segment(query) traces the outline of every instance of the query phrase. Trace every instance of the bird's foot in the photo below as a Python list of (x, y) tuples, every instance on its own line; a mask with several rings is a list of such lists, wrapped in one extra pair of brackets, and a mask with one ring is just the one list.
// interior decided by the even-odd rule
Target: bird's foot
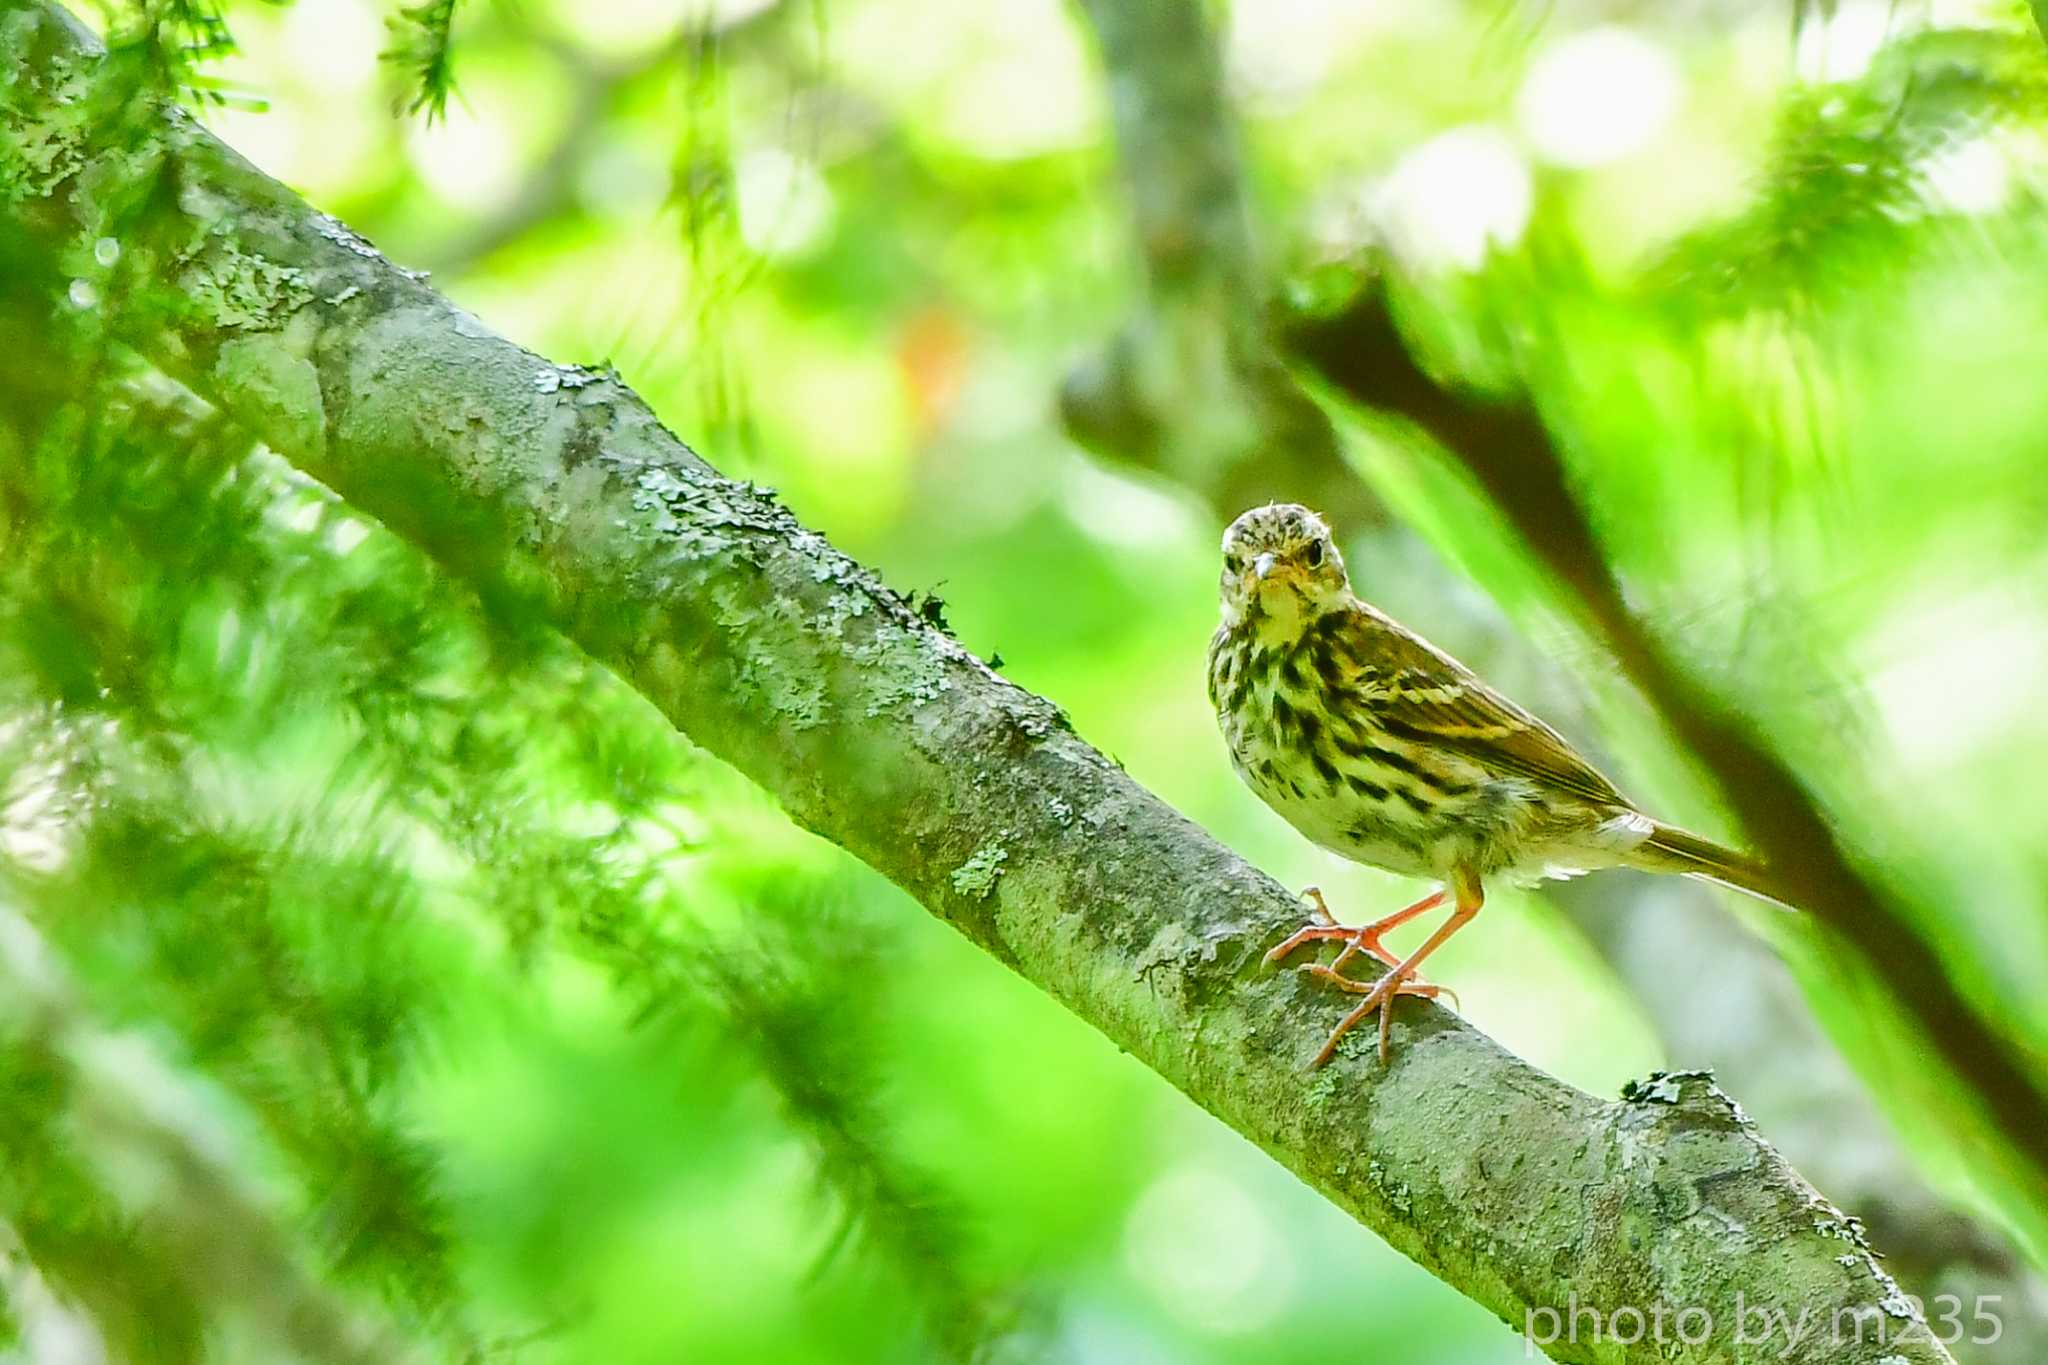
[[(1267, 954), (1267, 962), (1278, 961), (1303, 943), (1342, 938), (1346, 946), (1329, 965), (1311, 964), (1306, 970), (1345, 991), (1366, 997), (1338, 1024), (1311, 1064), (1312, 1069), (1328, 1062), (1344, 1035), (1371, 1013), (1378, 1010), (1378, 1051), (1383, 1067), (1390, 1058), (1391, 1001), (1404, 994), (1433, 999), (1450, 992), (1419, 977), (1418, 966), (1478, 913), (1483, 901), (1483, 889), (1476, 875), (1462, 870), (1453, 879), (1456, 895), (1453, 915), (1407, 958), (1396, 960), (1379, 942), (1384, 933), (1445, 901), (1449, 888), (1444, 888), (1374, 923), (1354, 929), (1336, 924), (1317, 890), (1306, 891), (1315, 920)], [(1362, 982), (1343, 976), (1340, 969), (1352, 954), (1363, 951), (1390, 965), (1390, 970), (1375, 982)]]
[[(1384, 983), (1386, 976), (1367, 981), (1362, 981), (1341, 975), (1332, 967), (1317, 963), (1304, 965), (1300, 970), (1307, 974), (1327, 981), (1347, 993), (1363, 995), (1372, 993)], [(1439, 983), (1432, 983), (1412, 973), (1401, 982), (1398, 993), (1435, 1000), (1442, 996), (1448, 996), (1453, 1006), (1462, 1010), (1461, 1002), (1455, 990)]]
[(1399, 966), (1373, 982), (1362, 982), (1341, 975), (1332, 968), (1313, 963), (1303, 969), (1309, 974), (1329, 982), (1345, 992), (1366, 996), (1335, 1028), (1311, 1064), (1311, 1069), (1322, 1066), (1332, 1057), (1341, 1039), (1362, 1020), (1377, 1010), (1380, 1016), (1378, 1044), (1380, 1060), (1384, 1066), (1390, 1055), (1391, 1000), (1398, 996), (1415, 996), (1432, 1000), (1448, 994), (1454, 1003), (1458, 1000), (1455, 993), (1440, 985), (1402, 974)]
[(1350, 927), (1339, 924), (1328, 909), (1319, 888), (1311, 886), (1301, 893), (1310, 903), (1311, 921), (1264, 955), (1267, 965), (1277, 964), (1306, 943), (1343, 939), (1347, 944), (1330, 966), (1331, 971), (1339, 971), (1352, 955), (1362, 951), (1390, 967), (1398, 965), (1401, 960), (1381, 944), (1383, 935), (1441, 903), (1446, 895), (1441, 889), (1402, 909), (1364, 926)]
[[(1396, 912), (1364, 926), (1350, 927), (1336, 922), (1318, 888), (1310, 887), (1302, 893), (1310, 904), (1311, 921), (1265, 955), (1268, 964), (1280, 962), (1306, 943), (1344, 941), (1345, 947), (1329, 965), (1309, 964), (1304, 970), (1346, 992), (1367, 996), (1337, 1027), (1311, 1065), (1320, 1066), (1329, 1060), (1342, 1036), (1376, 1009), (1380, 1012), (1379, 1049), (1383, 1064), (1388, 1060), (1391, 1011), (1387, 1004), (1396, 995), (1411, 995), (1433, 1000), (1445, 995), (1462, 1008), (1454, 991), (1421, 979), (1412, 965), (1403, 970), (1403, 962), (1384, 946), (1381, 938), (1393, 929), (1441, 904), (1447, 894), (1441, 889)], [(1344, 976), (1341, 970), (1350, 957), (1362, 951), (1394, 970), (1375, 981), (1363, 982)]]

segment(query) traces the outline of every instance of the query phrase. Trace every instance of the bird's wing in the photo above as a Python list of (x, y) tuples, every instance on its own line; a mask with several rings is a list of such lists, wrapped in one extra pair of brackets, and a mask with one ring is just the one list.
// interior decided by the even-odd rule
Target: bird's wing
[(1496, 772), (1522, 777), (1595, 804), (1627, 807), (1631, 804), (1555, 730), (1485, 684), (1469, 668), (1362, 602), (1351, 633), (1359, 642), (1350, 689), (1374, 720), (1393, 738), (1451, 749)]

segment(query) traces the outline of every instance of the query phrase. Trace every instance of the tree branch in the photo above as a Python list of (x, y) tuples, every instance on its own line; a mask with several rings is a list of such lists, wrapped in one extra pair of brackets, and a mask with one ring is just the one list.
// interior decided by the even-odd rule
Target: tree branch
[(1821, 1029), (1786, 964), (1703, 888), (1666, 878), (1646, 888), (1617, 879), (1586, 878), (1552, 887), (1549, 896), (1633, 990), (1640, 1006), (1665, 1043), (1665, 1055), (1712, 1068), (1797, 1167), (1839, 1204), (1858, 1212), (1894, 1274), (1929, 1298), (1947, 1292), (1964, 1302), (1997, 1297), (2002, 1325), (1999, 1352), (2013, 1360), (2048, 1360), (2048, 1290), (1998, 1225), (1961, 1208), (1922, 1176), (1867, 1088)]
[[(1782, 1358), (1839, 1365), (1948, 1362), (1919, 1320), (1849, 1221), (1792, 1171), (1729, 1100), (1701, 1076), (1660, 1077), (1620, 1102), (1596, 1100), (1530, 1068), (1443, 1010), (1403, 1008), (1394, 1063), (1349, 1047), (1322, 1073), (1304, 1073), (1338, 1003), (1299, 975), (1262, 969), (1260, 952), (1301, 917), (1296, 899), (1153, 797), (1069, 731), (1058, 709), (996, 675), (758, 488), (723, 478), (668, 432), (617, 377), (550, 363), (507, 342), (249, 166), (179, 113), (125, 97), (121, 63), (89, 55), (86, 38), (38, 0), (0, 0), (0, 247), (60, 294), (117, 239), (121, 264), (95, 289), (105, 325), (263, 435), (278, 451), (440, 559), (500, 610), (538, 611), (653, 701), (683, 732), (776, 794), (797, 821), (862, 858), (971, 940), (1047, 991), (1420, 1263), (1519, 1329), (1540, 1309), (1693, 1310), (1704, 1340), (1679, 1340), (1676, 1319), (1635, 1343), (1560, 1339), (1546, 1347), (1556, 1360), (1736, 1362), (1739, 1304), (1769, 1304), (1815, 1324)], [(1842, 1341), (1821, 1330), (1841, 1310), (1868, 1329)]]

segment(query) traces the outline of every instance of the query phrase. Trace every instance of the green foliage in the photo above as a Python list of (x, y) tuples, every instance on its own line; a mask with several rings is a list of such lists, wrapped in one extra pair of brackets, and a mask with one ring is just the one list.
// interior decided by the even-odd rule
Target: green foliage
[[(200, 105), (225, 103), (239, 96), (235, 88), (222, 82), (206, 68), (236, 55), (237, 45), (222, 0), (98, 0), (108, 19), (110, 46), (136, 49), (144, 58), (154, 88)], [(402, 105), (409, 114), (424, 112), (430, 121), (444, 116), (447, 99), (454, 89), (453, 31), (459, 0), (422, 0), (417, 4), (401, 5), (386, 19), (391, 41), (381, 57), (409, 88)], [(273, 6), (289, 5), (295, 0), (263, 0)]]
[(101, 0), (108, 19), (110, 47), (137, 55), (152, 87), (202, 106), (246, 100), (232, 85), (221, 81), (212, 68), (237, 52), (224, 5), (215, 0)]
[(1785, 103), (1754, 203), (1731, 220), (1692, 234), (1676, 245), (1653, 277), (1653, 286), (1700, 317), (1769, 309), (1810, 314), (1896, 275), (1943, 234), (1937, 182), (1943, 157), (1972, 142), (2015, 129), (2038, 129), (2048, 116), (2048, 71), (2039, 34), (2024, 29), (1926, 29), (1884, 46), (1866, 74), (1855, 80), (1797, 89)]
[(409, 113), (424, 110), (430, 120), (443, 116), (448, 95), (453, 88), (452, 32), (458, 0), (425, 0), (421, 3), (403, 7), (388, 21), (393, 41), (382, 56), (415, 88), (407, 107)]
[(108, 1188), (104, 1175), (86, 1162), (68, 1130), (77, 1076), (62, 1057), (11, 1030), (0, 1053), (0, 1098), (5, 1100), (0, 1149), (6, 1160), (6, 1205), (21, 1251), (52, 1281), (69, 1289), (93, 1319), (107, 1345), (123, 1359), (178, 1361), (200, 1360), (205, 1315), (175, 1270), (176, 1248), (166, 1245), (157, 1228), (134, 1223)]

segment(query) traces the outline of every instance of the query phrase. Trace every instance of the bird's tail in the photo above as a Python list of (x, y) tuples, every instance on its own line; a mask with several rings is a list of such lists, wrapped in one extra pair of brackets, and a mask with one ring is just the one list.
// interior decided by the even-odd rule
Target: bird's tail
[(1674, 826), (1656, 823), (1650, 836), (1632, 850), (1631, 863), (1643, 870), (1691, 875), (1749, 894), (1788, 911), (1797, 908), (1781, 888), (1777, 878), (1758, 858), (1728, 848)]

